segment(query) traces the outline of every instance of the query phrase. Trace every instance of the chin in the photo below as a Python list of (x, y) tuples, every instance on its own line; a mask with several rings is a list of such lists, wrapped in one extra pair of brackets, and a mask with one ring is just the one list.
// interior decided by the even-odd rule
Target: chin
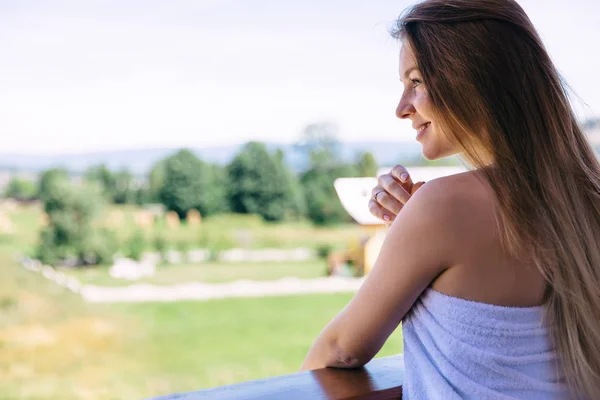
[(439, 154), (439, 152), (432, 149), (428, 149), (425, 145), (422, 149), (422, 154), (425, 159), (431, 161), (437, 160), (444, 157), (444, 155)]
[(433, 141), (433, 143), (422, 143), (422, 154), (424, 158), (430, 161), (438, 160), (439, 159), (449, 157), (458, 153), (454, 147), (448, 143), (437, 141)]

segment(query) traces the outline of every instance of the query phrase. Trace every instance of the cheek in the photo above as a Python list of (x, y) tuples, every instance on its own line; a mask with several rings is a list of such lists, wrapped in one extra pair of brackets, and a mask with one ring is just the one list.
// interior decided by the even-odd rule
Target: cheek
[(414, 102), (414, 106), (418, 113), (424, 117), (431, 116), (431, 105), (427, 92), (423, 91), (418, 93), (415, 97)]

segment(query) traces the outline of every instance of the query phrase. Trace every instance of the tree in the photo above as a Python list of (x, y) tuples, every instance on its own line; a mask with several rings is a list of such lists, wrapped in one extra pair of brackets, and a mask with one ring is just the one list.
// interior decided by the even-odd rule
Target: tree
[(285, 172), (288, 188), (285, 193), (288, 193), (287, 204), (288, 213), (290, 217), (297, 218), (305, 216), (307, 212), (306, 201), (303, 190), (297, 175), (286, 166), (284, 151), (278, 148), (274, 155), (274, 159), (276, 164), (276, 168)]
[[(93, 264), (110, 262), (116, 249), (116, 242), (110, 232), (96, 228), (92, 222), (95, 216), (100, 212), (103, 202), (101, 193), (96, 186), (75, 186), (62, 176), (54, 174), (46, 176), (45, 184), (44, 207), (48, 215), (48, 224), (42, 231), (40, 235), (40, 241), (37, 251), (38, 257), (42, 262), (53, 265), (61, 261), (73, 258), (77, 264)], [(47, 179), (52, 175), (53, 179)]]
[(114, 175), (114, 180), (115, 184), (112, 195), (112, 201), (117, 204), (130, 204), (135, 203), (136, 199), (136, 189), (135, 178), (131, 172), (127, 168), (123, 168)]
[(229, 199), (232, 212), (256, 214), (260, 215), (267, 221), (280, 221), (284, 219), (289, 211), (294, 208), (294, 195), (292, 187), (291, 176), (281, 159), (282, 155), (272, 156), (267, 150), (264, 144), (256, 142), (248, 142), (227, 167), (229, 186)]
[(102, 164), (90, 167), (85, 171), (84, 176), (84, 180), (88, 183), (97, 185), (105, 195), (107, 199), (111, 201), (115, 193), (116, 187), (116, 178), (114, 174), (108, 168), (105, 164)]
[(154, 164), (150, 171), (148, 178), (148, 197), (153, 201), (160, 201), (159, 194), (164, 184), (165, 180), (165, 166), (167, 158), (161, 160)]
[(69, 185), (69, 178), (68, 173), (65, 169), (59, 168), (55, 168), (44, 171), (40, 176), (38, 187), (39, 198), (43, 202), (44, 206), (45, 212), (49, 213), (60, 205), (55, 204), (60, 198), (64, 185)]
[[(352, 177), (358, 174), (355, 167), (343, 162), (340, 153), (341, 145), (337, 138), (337, 130), (335, 124), (325, 122), (308, 125), (303, 131), (299, 142), (295, 144), (296, 149), (302, 151), (307, 162), (303, 173), (300, 178), (300, 182), (304, 194), (307, 216), (316, 224), (322, 225), (350, 221), (350, 217), (341, 204), (334, 187), (334, 180), (341, 177)], [(367, 163), (366, 168), (371, 168)]]
[(38, 196), (38, 188), (35, 182), (25, 179), (15, 177), (10, 180), (6, 187), (4, 191), (4, 195), (6, 198), (10, 198), (21, 201), (27, 201), (36, 199)]
[(164, 160), (164, 174), (162, 184), (158, 190), (158, 197), (160, 201), (169, 210), (177, 212), (180, 218), (184, 218), (189, 210), (196, 209), (203, 215), (215, 214), (222, 206), (218, 203), (225, 202), (225, 198), (219, 198), (223, 188), (217, 187), (224, 184), (215, 180), (213, 168), (206, 164), (189, 150), (184, 149)]
[(377, 162), (375, 158), (372, 153), (368, 152), (363, 153), (358, 155), (357, 160), (357, 167), (358, 177), (375, 177), (377, 174), (377, 168), (378, 170)]
[(228, 175), (226, 167), (214, 164), (207, 164), (208, 169), (207, 173), (209, 177), (209, 181), (211, 182), (210, 190), (207, 191), (206, 207), (213, 213), (224, 213), (230, 211), (230, 205), (228, 199), (228, 190), (229, 186)]
[(334, 183), (335, 179), (343, 177), (352, 177), (357, 175), (355, 167), (336, 160), (334, 156), (326, 151), (318, 150), (311, 155), (311, 164), (309, 169), (302, 175), (300, 180), (305, 194), (308, 216), (315, 224), (322, 225), (351, 221), (350, 217), (341, 204), (334, 187)]
[(84, 181), (98, 185), (108, 200), (114, 203), (119, 204), (133, 203), (136, 199), (136, 192), (134, 176), (128, 169), (124, 168), (114, 174), (104, 163), (87, 169), (84, 175)]
[(53, 186), (59, 181), (68, 181), (69, 178), (68, 173), (65, 169), (61, 168), (52, 168), (54, 169), (49, 169), (42, 172), (39, 178), (38, 185), (38, 192), (42, 201), (51, 191)]
[(134, 199), (136, 205), (142, 205), (154, 203), (158, 201), (157, 194), (151, 192), (148, 185), (142, 184), (134, 191)]

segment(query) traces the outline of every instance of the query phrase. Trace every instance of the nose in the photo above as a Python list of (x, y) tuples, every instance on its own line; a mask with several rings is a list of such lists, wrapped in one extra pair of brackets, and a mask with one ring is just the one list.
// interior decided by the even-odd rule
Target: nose
[(398, 105), (396, 109), (396, 114), (397, 118), (402, 119), (407, 119), (411, 117), (416, 111), (410, 99), (405, 93), (401, 97)]

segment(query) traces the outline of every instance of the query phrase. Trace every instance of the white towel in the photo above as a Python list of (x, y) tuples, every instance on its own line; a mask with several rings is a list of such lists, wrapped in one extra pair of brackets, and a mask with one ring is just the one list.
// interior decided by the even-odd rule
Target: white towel
[(419, 298), (403, 321), (405, 369), (403, 391), (403, 400), (428, 399), (566, 399), (568, 394), (554, 349), (551, 343), (548, 330), (543, 321), (543, 307), (509, 307), (487, 304), (449, 296), (428, 287)]

